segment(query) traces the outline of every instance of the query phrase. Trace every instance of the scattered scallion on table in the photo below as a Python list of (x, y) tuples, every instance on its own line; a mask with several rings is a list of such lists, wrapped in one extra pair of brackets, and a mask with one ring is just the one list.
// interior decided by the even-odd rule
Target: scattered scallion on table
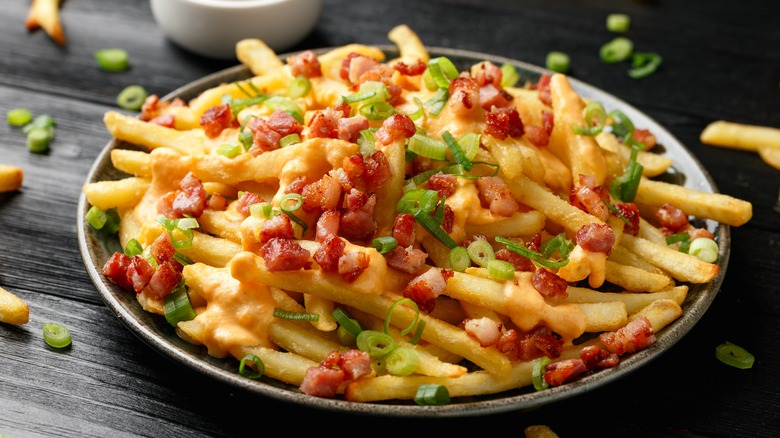
[(9, 125), (18, 127), (23, 126), (31, 122), (32, 118), (31, 112), (29, 110), (22, 108), (15, 108), (17, 109), (12, 109), (7, 112), (7, 121)]
[(553, 71), (560, 73), (567, 73), (570, 68), (570, 59), (569, 55), (563, 52), (559, 51), (552, 51), (547, 54), (546, 59), (546, 68)]
[(624, 33), (628, 31), (630, 27), (630, 18), (627, 14), (617, 13), (612, 13), (607, 16), (606, 22), (606, 26), (609, 31), (614, 32), (620, 33)]
[(106, 48), (98, 50), (94, 54), (95, 58), (100, 68), (105, 71), (112, 72), (119, 72), (126, 71), (129, 67), (129, 56), (126, 50), (118, 48)]
[(132, 111), (137, 111), (141, 109), (145, 100), (148, 97), (148, 93), (145, 88), (139, 85), (130, 85), (122, 90), (117, 96), (117, 105), (121, 108)]
[(599, 53), (602, 61), (606, 63), (617, 63), (629, 59), (633, 52), (633, 43), (630, 39), (623, 37), (617, 37), (602, 46)]
[(64, 348), (70, 345), (72, 341), (71, 333), (67, 327), (59, 323), (50, 322), (43, 324), (43, 339), (48, 345), (54, 348)]
[(755, 359), (753, 355), (743, 348), (730, 342), (725, 342), (725, 343), (718, 345), (715, 350), (716, 356), (720, 361), (726, 364), (739, 369), (749, 369), (753, 366)]

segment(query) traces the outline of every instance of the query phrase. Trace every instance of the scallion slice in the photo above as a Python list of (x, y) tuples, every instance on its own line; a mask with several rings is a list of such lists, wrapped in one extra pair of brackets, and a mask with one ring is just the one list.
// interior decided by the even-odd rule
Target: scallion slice
[(97, 230), (101, 230), (105, 224), (108, 219), (105, 212), (96, 206), (92, 206), (85, 215), (85, 219), (93, 229)]
[(448, 147), (445, 143), (423, 134), (416, 133), (409, 139), (407, 147), (409, 150), (420, 156), (437, 160), (442, 161), (446, 160), (446, 151)]
[(532, 260), (545, 267), (552, 268), (560, 268), (567, 265), (569, 263), (569, 259), (565, 259), (561, 261), (557, 261), (549, 260), (540, 253), (532, 250), (522, 245), (515, 243), (510, 240), (500, 236), (496, 236), (495, 240), (500, 243), (504, 243), (507, 249), (524, 256)]
[(718, 258), (718, 244), (712, 239), (705, 237), (700, 237), (693, 240), (689, 246), (688, 253), (695, 256), (706, 263), (714, 263)]
[(439, 384), (424, 384), (419, 386), (416, 394), (414, 400), (419, 406), (439, 406), (448, 404), (451, 400), (449, 392), (446, 386)]
[(384, 330), (386, 334), (389, 334), (390, 323), (393, 312), (396, 306), (402, 303), (409, 303), (413, 308), (415, 315), (410, 325), (401, 331), (401, 335), (406, 335), (416, 326), (419, 319), (419, 315), (420, 313), (419, 308), (416, 302), (409, 298), (401, 298), (393, 303), (390, 308), (384, 322)]
[(369, 120), (383, 120), (389, 117), (394, 114), (395, 110), (391, 104), (387, 102), (382, 101), (380, 102), (374, 102), (363, 105), (359, 107), (359, 113), (365, 117)]
[(287, 92), (287, 96), (294, 99), (304, 97), (309, 94), (312, 87), (310, 80), (304, 76), (297, 76), (290, 84)]
[(385, 367), (389, 374), (399, 376), (406, 376), (412, 374), (418, 367), (420, 359), (418, 354), (414, 349), (406, 347), (397, 347), (385, 356), (383, 359)]
[(602, 46), (600, 50), (600, 57), (603, 62), (608, 63), (617, 63), (629, 59), (633, 51), (633, 43), (630, 39), (623, 37), (617, 37)]
[(127, 256), (132, 257), (136, 255), (141, 255), (143, 252), (143, 247), (137, 239), (133, 238), (129, 240), (124, 249), (124, 252)]
[(53, 138), (53, 131), (45, 128), (37, 128), (30, 131), (27, 135), (26, 142), (28, 150), (33, 153), (44, 153), (48, 151), (50, 143)]
[(429, 107), (428, 111), (430, 115), (437, 116), (440, 114), (449, 97), (448, 88), (439, 88), (436, 92), (430, 99), (425, 102), (425, 106)]
[(356, 343), (359, 350), (367, 352), (372, 359), (377, 359), (383, 357), (397, 347), (395, 340), (389, 335), (385, 333), (373, 330), (363, 330), (357, 335)]
[(662, 62), (662, 57), (656, 53), (637, 53), (632, 56), (632, 68), (628, 70), (628, 75), (634, 79), (640, 79), (649, 76), (658, 70)]
[(250, 215), (256, 218), (265, 219), (271, 218), (272, 212), (272, 206), (270, 202), (266, 201), (252, 204), (249, 207)]
[(164, 312), (166, 320), (171, 326), (176, 327), (179, 322), (192, 320), (197, 316), (193, 309), (183, 280), (164, 298)]
[(500, 68), (502, 75), (501, 86), (505, 88), (515, 86), (520, 79), (520, 76), (515, 66), (511, 64), (503, 63)]
[(439, 88), (445, 89), (449, 87), (450, 82), (454, 79), (458, 77), (459, 73), (452, 61), (446, 57), (438, 57), (429, 60), (428, 65), (428, 70), (433, 80)]
[(451, 268), (456, 271), (461, 272), (465, 271), (471, 264), (471, 259), (468, 251), (465, 247), (461, 246), (456, 246), (450, 250), (448, 257), (449, 263)]
[(414, 121), (415, 121), (421, 118), (424, 114), (424, 107), (422, 101), (416, 96), (414, 96), (413, 100), (417, 108), (413, 113), (409, 114), (410, 119)]
[(493, 248), (487, 240), (480, 238), (481, 239), (476, 239), (468, 245), (467, 250), (471, 260), (479, 266), (487, 268), (490, 261), (495, 259), (495, 254)]
[(755, 359), (753, 355), (743, 348), (730, 342), (725, 342), (725, 343), (718, 345), (715, 350), (716, 357), (722, 362), (733, 367), (741, 369), (749, 369), (753, 366)]
[(534, 362), (532, 373), (532, 379), (534, 387), (536, 391), (541, 391), (546, 389), (549, 387), (549, 383), (545, 380), (544, 375), (546, 367), (550, 362), (549, 358), (545, 356), (537, 359)]
[(583, 110), (583, 117), (586, 126), (584, 127), (577, 125), (571, 126), (576, 135), (596, 136), (603, 130), (607, 117), (606, 111), (601, 103), (596, 101), (590, 101)]
[(288, 193), (281, 197), (279, 205), (281, 210), (286, 213), (294, 212), (300, 209), (303, 205), (303, 195), (296, 193)]
[(93, 54), (100, 68), (105, 71), (114, 72), (119, 72), (127, 70), (129, 67), (129, 56), (126, 50), (118, 48), (107, 48), (98, 50)]
[(299, 312), (289, 311), (278, 307), (274, 308), (273, 315), (275, 317), (288, 320), (299, 321), (319, 321), (319, 314), (307, 312)]
[(144, 87), (139, 85), (130, 85), (123, 89), (117, 96), (116, 103), (121, 108), (132, 111), (137, 111), (141, 109), (145, 100), (148, 96), (148, 93)]
[(303, 111), (297, 103), (291, 99), (279, 96), (272, 96), (262, 101), (264, 105), (273, 111), (277, 110), (281, 110), (286, 112), (294, 118), (300, 123), (303, 123)]
[(31, 122), (32, 118), (32, 114), (29, 110), (22, 108), (16, 108), (8, 111), (6, 116), (8, 124), (12, 126), (23, 126)]
[(299, 134), (295, 133), (291, 133), (281, 138), (279, 142), (280, 147), (283, 148), (294, 144), (301, 143), (301, 139)]
[(217, 148), (216, 152), (219, 154), (228, 158), (233, 158), (244, 152), (244, 147), (236, 143), (223, 143)]
[(557, 251), (560, 257), (565, 259), (574, 248), (576, 244), (567, 238), (565, 232), (562, 232), (554, 237), (546, 241), (541, 245), (540, 252), (545, 258), (549, 258), (551, 256)]
[(54, 348), (64, 348), (70, 345), (72, 341), (71, 333), (67, 327), (59, 323), (50, 322), (43, 324), (43, 339), (48, 345)]
[(547, 54), (546, 59), (546, 68), (555, 72), (562, 73), (567, 73), (570, 68), (570, 59), (569, 55), (563, 52), (557, 51), (552, 51)]
[(346, 330), (353, 336), (356, 338), (363, 330), (359, 322), (353, 318), (348, 314), (341, 307), (336, 307), (331, 313), (331, 314), (338, 324)]
[(386, 254), (396, 248), (398, 244), (397, 240), (391, 236), (379, 236), (381, 237), (374, 238), (371, 242), (372, 247), (376, 249), (381, 254)]
[(514, 266), (510, 263), (503, 260), (493, 259), (488, 262), (487, 267), (488, 275), (492, 278), (498, 280), (508, 280), (514, 278), (515, 271)]
[[(248, 354), (241, 359), (239, 366), (238, 374), (244, 377), (252, 379), (257, 379), (261, 377), (264, 373), (264, 364), (261, 359), (257, 356), (253, 354)], [(248, 361), (254, 363), (257, 370), (252, 369), (248, 364), (247, 366)]]
[(442, 138), (448, 147), (453, 156), (457, 163), (461, 165), (465, 171), (470, 171), (473, 165), (471, 161), (466, 157), (461, 147), (449, 131), (442, 132)]
[(607, 16), (606, 23), (607, 30), (611, 32), (624, 33), (628, 31), (630, 26), (630, 18), (627, 14), (617, 13), (612, 13)]

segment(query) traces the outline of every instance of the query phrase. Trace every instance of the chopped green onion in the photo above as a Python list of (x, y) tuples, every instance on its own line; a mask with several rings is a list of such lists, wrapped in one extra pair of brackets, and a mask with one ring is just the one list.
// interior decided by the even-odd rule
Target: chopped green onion
[(540, 252), (545, 258), (552, 256), (557, 251), (560, 257), (566, 259), (575, 246), (574, 242), (568, 239), (564, 231), (554, 237), (548, 240), (541, 245)]
[(475, 240), (468, 245), (467, 250), (471, 260), (478, 265), (486, 268), (491, 260), (495, 260), (495, 254), (493, 248), (487, 240), (480, 238)]
[(536, 391), (541, 391), (546, 389), (549, 387), (549, 383), (544, 379), (544, 375), (546, 367), (550, 362), (549, 358), (545, 356), (537, 359), (534, 362), (532, 373), (532, 379), (534, 387)]
[(307, 312), (298, 312), (290, 311), (280, 308), (276, 307), (273, 312), (273, 316), (279, 318), (288, 320), (299, 321), (319, 321), (319, 314)]
[[(171, 220), (162, 215), (157, 215), (157, 222), (163, 225), (170, 234), (172, 245), (177, 249), (185, 249), (191, 246), (194, 236), (192, 229), (198, 226), (193, 227), (189, 226), (190, 221), (182, 222), (182, 219), (175, 219)], [(180, 223), (187, 226), (181, 227), (179, 225)]]
[(465, 156), (467, 160), (473, 160), (479, 150), (481, 137), (479, 133), (470, 132), (465, 134), (460, 138), (458, 142), (462, 149)]
[(628, 70), (628, 75), (634, 79), (640, 79), (648, 76), (654, 73), (660, 66), (662, 62), (662, 57), (656, 53), (635, 53), (632, 58), (632, 68)]
[(369, 120), (384, 120), (393, 115), (395, 111), (393, 107), (390, 103), (382, 101), (383, 102), (376, 102), (370, 103), (363, 105), (359, 108), (359, 113), (365, 117)]
[(461, 147), (458, 143), (450, 133), (449, 131), (445, 131), (442, 135), (442, 138), (445, 142), (457, 163), (461, 165), (465, 171), (470, 171), (473, 165), (469, 159), (465, 155)]
[(8, 124), (12, 126), (23, 126), (31, 122), (32, 118), (32, 114), (29, 110), (21, 108), (16, 108), (8, 111), (6, 116)]
[(449, 97), (449, 93), (447, 88), (439, 88), (436, 92), (429, 100), (425, 102), (425, 106), (429, 107), (429, 114), (436, 116), (440, 114), (444, 107)]
[[(257, 356), (253, 354), (248, 354), (241, 359), (238, 372), (242, 377), (246, 377), (252, 379), (257, 379), (263, 376), (264, 370), (264, 364), (261, 359)], [(246, 364), (250, 362), (254, 363), (257, 368), (257, 371), (254, 370)]]
[(359, 89), (354, 93), (348, 95), (342, 96), (342, 101), (350, 104), (359, 103), (368, 104), (366, 103), (385, 102), (390, 96), (387, 87), (384, 83), (377, 81), (367, 81), (362, 83)]
[(623, 37), (617, 37), (602, 46), (600, 50), (600, 56), (602, 61), (606, 63), (617, 63), (628, 59), (631, 55), (633, 51), (633, 44), (630, 39)]
[(398, 346), (395, 341), (389, 334), (373, 330), (362, 330), (357, 337), (356, 343), (359, 350), (367, 352), (372, 359), (375, 359), (383, 357)]
[(620, 110), (616, 109), (610, 112), (608, 116), (611, 120), (611, 128), (614, 135), (624, 139), (630, 137), (635, 129), (633, 124), (629, 117)]
[(196, 314), (192, 307), (183, 279), (164, 299), (164, 312), (166, 320), (171, 326), (176, 327), (179, 322), (193, 320), (196, 316)]
[(501, 85), (503, 88), (515, 86), (520, 79), (520, 76), (515, 66), (508, 63), (503, 63), (500, 68), (502, 75)]
[(312, 87), (310, 80), (304, 76), (298, 76), (291, 82), (288, 88), (287, 96), (294, 99), (304, 97), (309, 94)]
[(286, 214), (291, 220), (293, 222), (298, 225), (301, 229), (302, 230), (301, 235), (305, 234), (308, 230), (308, 226), (306, 222), (300, 218), (295, 215), (292, 211), (286, 211), (282, 210), (284, 214)]
[(272, 214), (272, 206), (270, 202), (265, 201), (263, 202), (256, 203), (249, 206), (250, 215), (256, 218), (265, 219), (269, 219)]
[(125, 245), (124, 252), (127, 256), (132, 257), (136, 255), (141, 255), (143, 252), (143, 248), (139, 241), (133, 238)]
[(606, 22), (606, 26), (609, 31), (612, 32), (624, 33), (628, 31), (630, 26), (630, 17), (626, 14), (616, 13), (612, 13), (607, 16)]
[(393, 311), (398, 304), (403, 303), (408, 303), (412, 306), (415, 313), (414, 319), (412, 321), (409, 326), (401, 331), (401, 334), (404, 335), (408, 334), (416, 325), (418, 321), (419, 317), (419, 308), (416, 302), (409, 298), (401, 298), (393, 303), (390, 308), (384, 322), (384, 330), (386, 334), (389, 334), (390, 323)]
[(446, 57), (439, 57), (428, 60), (428, 70), (432, 78), (438, 87), (444, 89), (448, 88), (451, 81), (459, 76), (459, 73), (453, 62)]
[(177, 251), (174, 254), (173, 258), (177, 261), (183, 266), (186, 266), (194, 263), (194, 261), (190, 258), (184, 255)]
[(385, 367), (390, 375), (405, 376), (412, 374), (418, 367), (420, 359), (418, 354), (414, 349), (406, 347), (397, 347), (386, 355), (383, 359)]
[(507, 249), (524, 256), (532, 260), (545, 267), (552, 268), (560, 268), (567, 265), (569, 262), (569, 258), (558, 262), (557, 261), (549, 260), (540, 253), (532, 250), (524, 246), (511, 241), (511, 240), (499, 236), (495, 238), (496, 242), (503, 243), (505, 244)]
[(32, 130), (39, 129), (45, 129), (49, 130), (52, 138), (54, 134), (54, 129), (56, 126), (56, 121), (53, 117), (49, 115), (44, 114), (35, 118), (32, 122), (27, 124), (21, 129), (24, 134), (29, 134)]
[(432, 76), (430, 70), (426, 68), (422, 75), (423, 82), (427, 89), (432, 91), (435, 90), (439, 89), (438, 85), (437, 85)]
[[(246, 152), (253, 146), (254, 142), (254, 134), (250, 131), (241, 131), (238, 135), (238, 139)], [(281, 139), (280, 142), (281, 144)]]
[(447, 404), (451, 401), (449, 392), (446, 386), (439, 384), (423, 384), (419, 386), (416, 394), (414, 400), (419, 406), (438, 406)]
[(187, 230), (196, 229), (200, 226), (196, 219), (191, 217), (179, 218), (176, 224), (176, 227), (183, 230)]
[(48, 151), (50, 143), (53, 138), (53, 130), (42, 128), (37, 128), (30, 131), (27, 135), (26, 142), (28, 150), (33, 153), (44, 153)]
[(376, 148), (376, 141), (374, 135), (375, 130), (371, 128), (360, 130), (360, 135), (357, 142), (359, 147), (361, 154), (365, 156), (369, 156), (375, 152)]
[(397, 240), (391, 236), (383, 236), (372, 239), (371, 246), (382, 254), (386, 254), (396, 248), (398, 244)]
[(219, 154), (228, 158), (233, 158), (244, 152), (244, 147), (236, 143), (223, 143), (217, 148), (216, 152)]
[(413, 338), (410, 338), (409, 342), (414, 345), (418, 344), (419, 341), (426, 326), (426, 321), (424, 320), (420, 320), (416, 327), (415, 332), (412, 337)]
[(102, 229), (105, 224), (107, 220), (107, 216), (103, 210), (96, 206), (92, 206), (88, 211), (85, 216), (85, 218), (91, 227), (97, 230)]
[(413, 100), (417, 107), (417, 109), (412, 113), (408, 115), (411, 119), (411, 120), (415, 121), (421, 118), (424, 114), (424, 107), (422, 101), (416, 96), (414, 96)]
[(282, 148), (289, 146), (294, 144), (301, 143), (301, 139), (299, 134), (295, 133), (293, 133), (285, 136), (280, 139), (279, 143)]
[(699, 237), (692, 241), (688, 249), (688, 253), (695, 256), (706, 263), (714, 263), (718, 258), (718, 244), (712, 239), (705, 237)]
[(281, 110), (288, 113), (300, 123), (303, 123), (303, 111), (297, 103), (291, 99), (279, 96), (274, 96), (264, 100), (263, 104), (271, 110)]
[(54, 348), (64, 348), (70, 345), (72, 341), (71, 334), (68, 328), (61, 324), (50, 322), (43, 324), (43, 339), (48, 345)]
[(633, 202), (640, 184), (644, 168), (637, 160), (638, 148), (632, 147), (631, 157), (623, 173), (612, 180), (610, 187), (610, 193), (615, 197), (625, 202)]
[(233, 118), (237, 118), (238, 114), (244, 109), (248, 107), (253, 106), (264, 102), (269, 99), (267, 96), (263, 95), (249, 98), (232, 99), (227, 102), (229, 104)]
[(487, 267), (488, 275), (492, 278), (498, 280), (508, 280), (514, 278), (515, 271), (514, 266), (510, 263), (503, 260), (493, 259), (488, 262)]
[(363, 331), (362, 328), (357, 320), (353, 318), (342, 309), (337, 306), (331, 313), (336, 322), (353, 336), (356, 337)]
[(557, 51), (552, 51), (547, 54), (546, 59), (546, 68), (555, 72), (562, 73), (567, 73), (570, 68), (570, 59), (569, 55), (563, 52)]
[(414, 215), (415, 212), (422, 211), (425, 213), (431, 213), (436, 207), (438, 203), (438, 192), (433, 190), (419, 189), (414, 189), (407, 192), (402, 196), (397, 205), (397, 210), (402, 213), (406, 213)]
[(424, 213), (421, 211), (416, 211), (413, 215), (418, 223), (427, 231), (438, 240), (446, 246), (451, 249), (459, 245), (441, 228), (440, 224), (431, 217), (428, 213)]
[(717, 358), (722, 362), (733, 367), (741, 369), (749, 369), (753, 366), (755, 359), (753, 355), (743, 348), (730, 342), (726, 342), (717, 346), (715, 352)]
[(450, 250), (448, 257), (449, 263), (451, 268), (456, 271), (462, 272), (471, 265), (471, 259), (468, 251), (465, 247), (461, 246), (456, 246)]
[(573, 125), (572, 128), (576, 135), (596, 136), (603, 130), (607, 117), (606, 111), (601, 103), (596, 101), (590, 101), (583, 110), (583, 117), (586, 126), (582, 127), (578, 125)]
[(93, 54), (100, 68), (105, 71), (114, 72), (119, 72), (127, 70), (129, 67), (129, 57), (126, 50), (117, 48), (107, 48), (98, 50)]
[(688, 253), (688, 250), (691, 243), (690, 236), (688, 232), (683, 232), (675, 234), (670, 236), (666, 237), (666, 241), (667, 245), (672, 245), (679, 242), (679, 251), (681, 252)]
[(446, 160), (446, 154), (447, 146), (445, 143), (423, 134), (415, 133), (409, 140), (407, 147), (409, 150), (420, 156), (437, 160), (442, 161)]
[(141, 109), (145, 100), (148, 96), (148, 93), (145, 88), (139, 85), (130, 85), (123, 89), (117, 96), (116, 103), (121, 108), (132, 111), (137, 111)]
[(299, 209), (303, 206), (303, 198), (301, 194), (295, 193), (288, 193), (281, 197), (279, 205), (281, 210), (286, 213), (297, 211)]

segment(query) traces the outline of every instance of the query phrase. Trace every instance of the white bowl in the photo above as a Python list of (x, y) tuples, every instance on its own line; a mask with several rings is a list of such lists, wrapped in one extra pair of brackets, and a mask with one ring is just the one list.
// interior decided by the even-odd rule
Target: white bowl
[(238, 41), (247, 38), (257, 38), (263, 40), (269, 47), (278, 52), (289, 48), (300, 41), (311, 32), (322, 12), (323, 0), (150, 0), (151, 9), (155, 20), (165, 35), (176, 44), (192, 52), (208, 57), (222, 59), (236, 59), (235, 46)]

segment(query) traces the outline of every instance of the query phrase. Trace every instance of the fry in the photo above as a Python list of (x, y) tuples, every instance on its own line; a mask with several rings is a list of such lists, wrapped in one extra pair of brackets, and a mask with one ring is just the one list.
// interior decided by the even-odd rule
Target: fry
[(430, 57), (428, 52), (417, 35), (407, 25), (397, 25), (388, 34), (388, 38), (399, 48), (400, 58), (409, 62), (416, 60), (428, 63)]
[(653, 302), (662, 299), (669, 299), (681, 305), (687, 295), (688, 287), (684, 285), (662, 291), (651, 293), (606, 292), (601, 292), (590, 289), (578, 287), (571, 287), (567, 288), (568, 297), (565, 301), (575, 303), (598, 303), (606, 301), (621, 301), (625, 306), (626, 311), (628, 315), (632, 315)]
[(719, 269), (718, 265), (704, 262), (695, 257), (668, 247), (654, 243), (645, 239), (628, 235), (624, 235), (622, 245), (648, 260), (671, 275), (675, 279), (682, 281), (694, 283), (705, 283), (711, 280), (719, 273)]
[(152, 149), (166, 147), (176, 150), (183, 154), (206, 153), (209, 149), (209, 141), (202, 130), (179, 131), (152, 123), (142, 121), (133, 117), (109, 110), (104, 117), (104, 122), (109, 132), (116, 138)]
[(239, 61), (250, 69), (251, 72), (256, 76), (268, 74), (283, 67), (283, 63), (275, 52), (262, 41), (258, 39), (243, 39), (236, 44), (236, 54)]
[(22, 325), (28, 323), (29, 319), (29, 308), (26, 302), (14, 294), (0, 286), (0, 323), (3, 323), (15, 325)]
[(65, 45), (66, 41), (63, 30), (60, 18), (60, 6), (61, 0), (32, 0), (28, 15), (24, 25), (30, 31), (41, 28), (59, 45)]
[(671, 299), (659, 299), (649, 304), (631, 316), (630, 321), (644, 315), (649, 320), (654, 333), (658, 333), (662, 329), (682, 315), (682, 309), (676, 301)]
[(758, 152), (763, 161), (776, 169), (780, 170), (780, 149), (776, 148), (766, 147), (759, 147)]
[(150, 180), (143, 178), (129, 177), (124, 179), (111, 181), (102, 181), (85, 184), (82, 189), (89, 203), (103, 210), (105, 210), (116, 207), (131, 207), (137, 204), (150, 186)]
[(22, 187), (23, 179), (23, 171), (20, 167), (4, 164), (0, 164), (0, 192), (6, 192), (17, 191)]
[(776, 128), (730, 122), (719, 120), (711, 123), (707, 125), (700, 135), (701, 142), (709, 145), (755, 152), (760, 148), (780, 149), (780, 129)]

